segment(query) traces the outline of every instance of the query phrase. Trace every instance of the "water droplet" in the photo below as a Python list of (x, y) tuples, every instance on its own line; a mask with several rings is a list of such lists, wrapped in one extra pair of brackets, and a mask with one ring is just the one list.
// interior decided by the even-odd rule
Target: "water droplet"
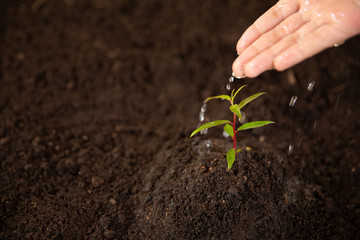
[(205, 112), (207, 108), (207, 104), (205, 102), (202, 106), (200, 111), (205, 113)]
[(297, 100), (297, 96), (292, 96), (289, 103), (289, 106), (292, 107), (294, 106)]
[(245, 77), (245, 74), (241, 76), (236, 76), (234, 72), (232, 72), (232, 77), (233, 77), (237, 79), (241, 79)]
[(226, 89), (229, 90), (231, 89), (231, 83), (227, 83), (229, 84), (226, 84)]
[(207, 139), (209, 140), (205, 140), (204, 143), (207, 148), (210, 148), (212, 143), (211, 140)]
[(311, 80), (308, 84), (308, 88), (307, 86), (308, 91), (312, 91), (313, 90), (315, 85), (315, 81), (313, 80)]
[(317, 125), (317, 121), (314, 121), (313, 130), (315, 130)]
[(242, 110), (241, 113), (242, 118), (238, 118), (240, 124), (244, 124), (246, 121), (246, 116), (244, 112)]
[(199, 115), (199, 121), (202, 122), (203, 122), (205, 118), (205, 114), (207, 107), (207, 103), (206, 105), (205, 101), (201, 108)]
[(293, 151), (293, 145), (290, 144), (288, 148), (288, 155), (291, 155)]
[(223, 131), (223, 134), (224, 138), (228, 138), (229, 136), (229, 134), (225, 131)]
[(341, 95), (342, 94), (339, 94), (336, 101), (334, 109), (334, 111), (336, 111), (338, 107), (340, 101)]
[(230, 77), (229, 78), (229, 83), (233, 83), (234, 81), (234, 77), (232, 76)]
[(208, 129), (204, 129), (200, 131), (201, 136), (202, 135), (206, 135), (208, 131)]
[(204, 121), (205, 117), (205, 113), (201, 111), (199, 114), (199, 121), (202, 122)]

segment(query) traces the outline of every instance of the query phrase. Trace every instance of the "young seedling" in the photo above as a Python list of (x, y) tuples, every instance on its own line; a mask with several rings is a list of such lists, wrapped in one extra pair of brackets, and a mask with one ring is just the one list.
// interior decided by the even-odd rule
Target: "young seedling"
[(228, 100), (232, 106), (228, 107), (233, 114), (233, 121), (225, 120), (218, 120), (209, 122), (202, 125), (192, 132), (190, 138), (192, 137), (202, 130), (221, 125), (225, 125), (224, 130), (233, 140), (233, 148), (228, 151), (226, 156), (228, 164), (228, 169), (230, 170), (235, 160), (235, 155), (241, 151), (241, 149), (237, 150), (236, 141), (236, 136), (237, 132), (249, 129), (258, 128), (275, 122), (271, 121), (256, 121), (250, 122), (243, 124), (236, 128), (236, 119), (237, 117), (240, 121), (244, 121), (242, 114), (241, 109), (249, 103), (264, 94), (264, 92), (254, 94), (247, 98), (243, 100), (238, 104), (234, 104), (234, 100), (236, 96), (242, 88), (247, 87), (244, 85), (234, 93), (235, 88), (231, 93), (231, 95), (221, 95), (210, 97), (205, 100), (205, 103), (211, 100), (215, 99)]

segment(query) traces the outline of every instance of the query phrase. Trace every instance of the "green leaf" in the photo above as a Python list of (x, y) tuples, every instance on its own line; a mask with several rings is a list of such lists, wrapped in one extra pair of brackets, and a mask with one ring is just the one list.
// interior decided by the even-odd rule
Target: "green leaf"
[(235, 152), (238, 153), (242, 151), (242, 149), (239, 149)]
[(244, 85), (242, 86), (236, 91), (234, 95), (232, 95), (231, 99), (233, 102), (235, 98), (239, 91), (243, 88), (247, 86), (248, 85)]
[(202, 130), (213, 127), (224, 124), (229, 123), (231, 122), (227, 120), (216, 120), (218, 121), (214, 121), (206, 123), (197, 128), (195, 131), (193, 131), (190, 137), (190, 138)]
[(231, 149), (227, 152), (227, 156), (226, 156), (228, 164), (228, 169), (230, 170), (235, 160), (235, 149), (231, 148), (233, 149)]
[(231, 101), (231, 100), (230, 96), (226, 95), (219, 95), (217, 96), (209, 97), (204, 101), (206, 102), (210, 101), (208, 100), (217, 99), (226, 100)]
[(239, 104), (235, 104), (233, 105), (232, 105), (229, 107), (230, 111), (234, 113), (238, 118), (242, 119), (242, 117), (240, 109), (238, 105)]
[(276, 122), (271, 121), (255, 121), (253, 122), (249, 122), (242, 125), (236, 130), (239, 131), (250, 129), (257, 128), (270, 124), (274, 123)]
[(250, 102), (254, 100), (264, 94), (265, 94), (265, 92), (262, 92), (254, 94), (247, 98), (242, 101), (238, 104), (240, 109), (242, 108)]
[(232, 125), (228, 124), (227, 123), (224, 127), (224, 131), (231, 137), (233, 137), (234, 136), (233, 127)]

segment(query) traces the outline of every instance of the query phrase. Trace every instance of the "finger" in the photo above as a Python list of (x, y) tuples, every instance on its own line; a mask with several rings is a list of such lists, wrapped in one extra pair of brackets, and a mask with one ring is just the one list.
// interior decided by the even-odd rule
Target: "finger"
[(301, 27), (307, 22), (301, 13), (295, 13), (287, 18), (277, 26), (273, 29), (264, 34), (260, 37), (240, 55), (244, 55), (248, 50), (248, 49), (253, 48), (257, 50), (257, 54), (271, 47), (288, 36), (289, 35), (293, 33)]
[[(255, 77), (267, 70), (274, 68), (274, 61), (278, 55), (279, 55), (284, 51), (290, 47), (298, 42), (298, 41), (316, 30), (318, 27), (316, 23), (310, 22), (305, 24), (296, 31), (283, 39), (279, 41), (271, 47), (267, 49), (262, 52), (245, 64), (244, 69), (244, 74), (249, 77)], [(275, 67), (277, 70), (276, 66)]]
[(343, 34), (339, 34), (339, 30), (328, 24), (318, 27), (312, 34), (308, 34), (302, 38), (299, 38), (297, 42), (286, 49), (277, 56), (274, 60), (274, 66), (277, 70), (281, 71), (286, 69), (302, 61), (307, 58), (312, 56), (322, 51), (327, 48), (331, 47), (337, 43), (342, 42), (347, 38)]
[(276, 26), (286, 18), (292, 14), (298, 11), (300, 7), (297, 1), (291, 0), (281, 0), (266, 12), (251, 25), (244, 33), (238, 42), (236, 47), (238, 54), (239, 54), (260, 36), (264, 33), (268, 32), (270, 30)]
[(307, 22), (306, 21), (301, 13), (295, 13), (286, 19), (276, 27), (268, 32), (264, 34), (259, 38), (251, 45), (242, 52), (239, 57), (235, 60), (234, 64), (235, 74), (239, 74), (243, 75), (243, 72), (241, 70), (245, 65), (246, 63), (267, 49), (270, 48), (285, 38), (290, 34), (294, 32)]

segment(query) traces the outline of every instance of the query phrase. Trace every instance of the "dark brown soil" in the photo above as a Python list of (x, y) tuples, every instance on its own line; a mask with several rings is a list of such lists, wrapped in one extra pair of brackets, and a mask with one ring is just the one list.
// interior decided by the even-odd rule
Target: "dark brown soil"
[[(198, 123), (199, 110), (205, 97), (226, 93), (224, 86), (230, 74), (237, 39), (248, 25), (276, 1), (228, 1), (103, 0), (37, 0), (33, 1), (8, 1), (1, 3), (0, 138), (0, 198), (0, 239), (360, 239), (360, 158), (359, 134), (360, 38), (353, 38), (338, 48), (332, 48), (286, 72), (269, 71), (256, 78), (236, 82), (234, 87), (249, 84), (242, 97), (264, 90), (268, 94), (246, 107), (245, 112), (248, 120), (274, 120), (276, 124), (238, 135), (239, 147), (250, 146), (253, 150), (240, 152), (232, 169), (228, 172), (225, 155), (232, 142), (223, 137), (221, 128), (211, 128), (207, 134), (188, 139)], [(208, 104), (207, 117), (211, 120), (231, 118), (224, 103), (214, 101)], [(299, 97), (293, 108), (288, 106), (291, 96)], [(307, 85), (311, 80), (315, 81), (314, 91), (307, 91)]]

